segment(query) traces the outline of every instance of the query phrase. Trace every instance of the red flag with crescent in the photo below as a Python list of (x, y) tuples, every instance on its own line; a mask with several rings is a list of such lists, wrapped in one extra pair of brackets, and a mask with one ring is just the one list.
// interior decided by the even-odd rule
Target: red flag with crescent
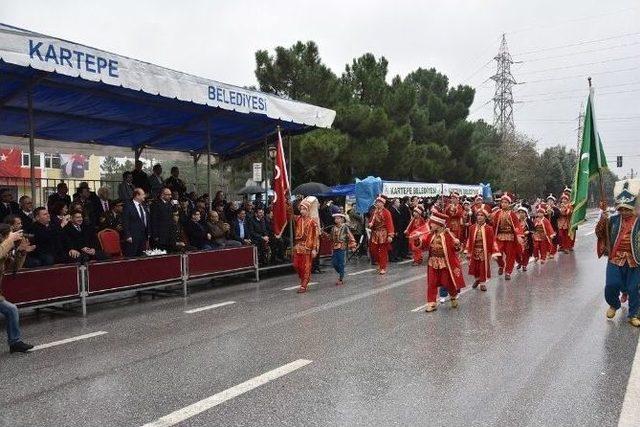
[(273, 231), (276, 236), (280, 236), (283, 232), (287, 223), (289, 196), (290, 191), (286, 163), (284, 155), (283, 145), (280, 132), (278, 129), (278, 135), (277, 150), (275, 162), (274, 190), (275, 198), (273, 202)]

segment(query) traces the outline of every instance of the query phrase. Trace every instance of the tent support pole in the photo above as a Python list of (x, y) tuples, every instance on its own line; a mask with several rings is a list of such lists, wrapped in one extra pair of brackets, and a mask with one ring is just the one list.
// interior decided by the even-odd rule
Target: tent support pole
[(197, 195), (198, 193), (198, 163), (201, 155), (198, 153), (192, 153), (194, 168), (194, 176), (195, 176), (193, 185), (194, 189)]
[(210, 200), (212, 200), (211, 189), (212, 191), (211, 184), (211, 148), (212, 142), (210, 124), (210, 117), (207, 117), (207, 191), (209, 195)]
[(32, 87), (30, 86), (28, 90), (28, 112), (29, 134), (29, 142), (30, 164), (30, 178), (31, 194), (31, 198), (35, 206), (37, 202), (35, 198), (36, 194), (35, 177), (35, 148), (34, 137), (35, 129), (33, 113), (33, 104)]

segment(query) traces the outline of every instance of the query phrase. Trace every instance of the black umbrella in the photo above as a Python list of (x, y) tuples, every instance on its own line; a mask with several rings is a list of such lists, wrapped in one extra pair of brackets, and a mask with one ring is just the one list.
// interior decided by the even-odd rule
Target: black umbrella
[(263, 193), (266, 191), (264, 189), (259, 186), (255, 185), (248, 185), (243, 188), (236, 193), (239, 194), (243, 195), (252, 194), (258, 194)]
[(330, 191), (329, 187), (321, 183), (314, 182), (310, 182), (297, 186), (292, 192), (293, 195), (314, 196), (320, 195), (326, 193)]

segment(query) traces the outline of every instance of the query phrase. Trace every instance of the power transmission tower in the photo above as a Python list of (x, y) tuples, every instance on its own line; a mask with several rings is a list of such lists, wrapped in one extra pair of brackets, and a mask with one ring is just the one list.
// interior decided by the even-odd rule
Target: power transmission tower
[(509, 52), (505, 34), (503, 34), (499, 51), (494, 58), (497, 64), (497, 73), (490, 78), (496, 82), (494, 98), (494, 126), (501, 136), (503, 141), (510, 139), (515, 135), (515, 129), (513, 115), (513, 105), (514, 103), (512, 89), (513, 85), (517, 84), (511, 72), (511, 66), (514, 62)]

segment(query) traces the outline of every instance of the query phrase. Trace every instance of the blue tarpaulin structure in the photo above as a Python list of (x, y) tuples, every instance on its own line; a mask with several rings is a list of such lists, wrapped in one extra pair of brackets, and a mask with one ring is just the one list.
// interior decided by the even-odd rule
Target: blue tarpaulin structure
[(340, 184), (342, 185), (337, 185), (330, 188), (330, 191), (322, 194), (319, 196), (324, 197), (343, 196), (343, 197), (355, 195), (356, 188), (356, 184)]
[(356, 179), (355, 187), (356, 205), (357, 212), (361, 214), (368, 212), (369, 208), (372, 206), (375, 199), (382, 191), (383, 182), (381, 178), (370, 176), (362, 180)]

